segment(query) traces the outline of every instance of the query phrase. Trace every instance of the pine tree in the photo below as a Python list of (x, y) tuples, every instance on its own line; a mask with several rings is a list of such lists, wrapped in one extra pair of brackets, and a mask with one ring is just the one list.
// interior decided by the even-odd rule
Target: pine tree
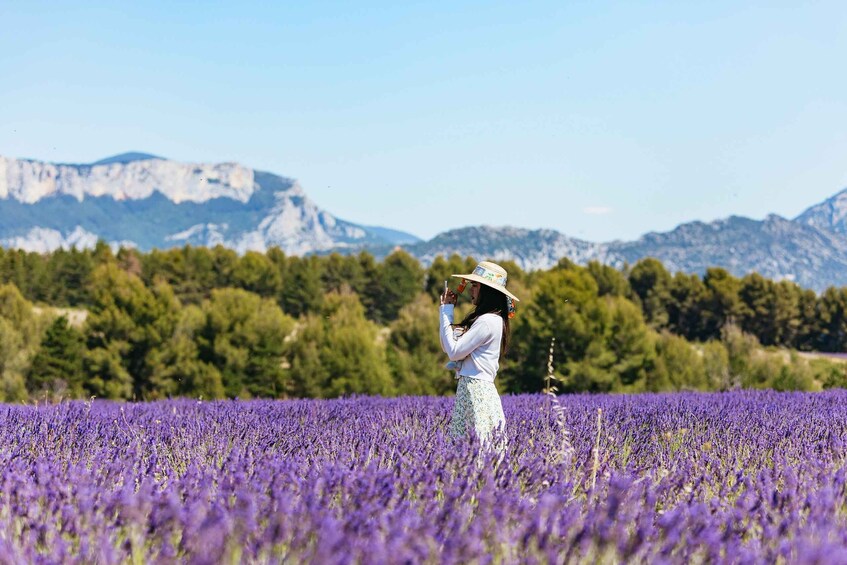
[(711, 339), (717, 339), (726, 325), (736, 324), (743, 310), (739, 295), (740, 281), (723, 268), (708, 268), (703, 279), (706, 289), (706, 293), (699, 309), (702, 322), (702, 329), (698, 338), (703, 341)]
[(349, 293), (343, 294), (329, 293), (319, 316), (311, 315), (302, 320), (295, 337), (288, 346), (287, 357), (289, 361), (293, 393), (298, 396), (333, 397), (350, 394), (367, 394), (390, 395), (395, 393), (385, 353), (385, 345), (380, 338), (378, 326), (366, 319), (363, 308), (355, 294)]
[(220, 289), (213, 291), (210, 301), (204, 303), (205, 321), (198, 333), (199, 360), (216, 368), (220, 373), (225, 393), (230, 397), (266, 397), (277, 398), (287, 394), (287, 375), (282, 365), (285, 339), (294, 327), (294, 320), (282, 312), (275, 302), (241, 289)]
[(671, 281), (669, 291), (670, 298), (666, 308), (668, 315), (668, 330), (689, 340), (705, 339), (706, 333), (703, 323), (703, 317), (701, 311), (702, 306), (706, 302), (707, 290), (702, 280), (697, 275), (677, 272)]
[[(628, 279), (623, 273), (608, 265), (605, 265), (597, 261), (592, 261), (587, 264), (587, 269), (597, 283), (599, 296), (609, 295), (630, 298), (633, 292)], [(511, 271), (509, 271), (511, 280)]]
[(365, 287), (364, 272), (362, 265), (355, 256), (344, 256), (338, 253), (333, 253), (324, 260), (324, 267), (322, 271), (322, 281), (324, 292), (342, 292), (346, 289), (351, 289), (358, 294), (362, 292)]
[(150, 398), (167, 398), (181, 396), (185, 397), (210, 399), (223, 398), (225, 394), (220, 371), (209, 363), (201, 360), (197, 337), (206, 322), (206, 313), (198, 306), (190, 305), (182, 310), (171, 338), (159, 348), (153, 351), (150, 356), (152, 392)]
[(277, 296), (282, 287), (282, 278), (280, 273), (266, 255), (254, 251), (250, 251), (240, 258), (234, 269), (232, 276), (234, 286), (255, 293), (264, 298)]
[[(92, 273), (90, 289), (92, 305), (85, 332), (87, 349), (85, 365), (87, 375), (93, 380), (95, 389), (101, 394), (121, 394), (120, 398), (144, 399), (152, 395), (151, 370), (151, 354), (172, 336), (180, 306), (169, 285), (162, 281), (149, 290), (138, 277), (124, 272), (115, 262), (102, 265)], [(128, 393), (126, 387), (127, 374), (131, 386)], [(108, 379), (117, 379), (113, 386), (107, 383)]]
[(667, 306), (670, 301), (670, 295), (671, 277), (661, 262), (653, 258), (646, 258), (637, 262), (629, 274), (629, 282), (633, 291), (640, 301), (645, 320), (654, 328), (659, 329), (666, 328), (668, 324), (668, 317)]
[(595, 338), (595, 321), (598, 316), (599, 305), (597, 283), (586, 270), (575, 266), (561, 265), (536, 277), (533, 297), (520, 302), (521, 309), (512, 325), (512, 351), (503, 365), (503, 382), (509, 392), (538, 392), (542, 385), (538, 376), (546, 373), (551, 339), (556, 338), (556, 357), (561, 361), (556, 367), (556, 377), (564, 383), (565, 388), (574, 386), (574, 382), (566, 380), (565, 368), (568, 362), (581, 360), (592, 353), (589, 348)]
[(40, 348), (32, 361), (27, 377), (27, 388), (32, 393), (47, 391), (57, 393), (64, 392), (70, 398), (80, 398), (84, 396), (83, 381), (83, 363), (84, 343), (82, 334), (68, 323), (67, 317), (63, 315), (55, 319), (47, 329)]
[(412, 301), (423, 290), (424, 274), (419, 261), (404, 251), (399, 250), (386, 257), (380, 267), (379, 281), (380, 299), (377, 305), (377, 316), (376, 321), (383, 324), (395, 320), (401, 308)]
[(320, 308), (323, 298), (321, 277), (322, 273), (322, 265), (319, 257), (311, 256), (306, 258), (292, 257), (288, 259), (286, 270), (283, 276), (279, 302), (284, 312), (289, 315), (296, 318), (303, 314), (317, 312)]

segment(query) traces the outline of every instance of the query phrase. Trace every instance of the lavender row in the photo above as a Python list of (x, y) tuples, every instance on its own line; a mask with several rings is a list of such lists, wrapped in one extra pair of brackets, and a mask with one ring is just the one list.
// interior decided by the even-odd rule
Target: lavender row
[(398, 563), (642, 561), (792, 562), (847, 560), (847, 529), (844, 461), (847, 456), (847, 392), (832, 391), (818, 394), (759, 392), (617, 396), (562, 396), (566, 430), (557, 425), (552, 399), (537, 394), (503, 398), (508, 425), (508, 447), (504, 458), (483, 449), (474, 439), (457, 443), (444, 435), (453, 399), (429, 397), (237, 402), (172, 401), (140, 404), (98, 402), (35, 406), (0, 406), (0, 553), (12, 561), (42, 562), (341, 563)]

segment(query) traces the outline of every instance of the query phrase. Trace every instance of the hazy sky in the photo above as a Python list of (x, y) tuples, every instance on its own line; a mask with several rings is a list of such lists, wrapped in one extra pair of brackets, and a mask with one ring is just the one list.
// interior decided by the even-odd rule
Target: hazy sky
[(770, 212), (790, 217), (847, 187), (847, 2), (837, 1), (579, 2), (274, 2), (49, 2), (0, 0), (0, 155), (85, 164), (123, 151), (138, 150), (185, 162), (232, 161), (298, 179), (313, 201), (338, 217), (358, 223), (398, 228), (426, 238), (451, 228), (482, 224), (554, 229), (592, 242), (635, 238), (648, 231), (666, 231), (683, 222), (741, 215), (761, 219)]

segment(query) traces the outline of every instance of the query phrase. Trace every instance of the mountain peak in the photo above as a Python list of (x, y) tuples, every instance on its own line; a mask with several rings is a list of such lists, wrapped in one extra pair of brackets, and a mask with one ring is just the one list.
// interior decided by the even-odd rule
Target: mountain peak
[(847, 187), (826, 200), (807, 209), (793, 220), (821, 229), (835, 232), (843, 235), (847, 235)]
[(56, 164), (30, 160), (19, 160), (0, 157), (0, 199), (9, 197), (20, 202), (30, 204), (52, 196), (69, 195), (80, 201), (87, 197), (109, 196), (117, 200), (144, 200), (157, 191), (175, 203), (190, 201), (199, 203), (221, 197), (233, 199), (246, 203), (256, 189), (255, 174), (252, 169), (233, 163), (181, 163), (141, 153), (124, 153), (90, 165)]
[(140, 152), (127, 152), (102, 159), (90, 164), (94, 166), (112, 164), (124, 164), (136, 161), (149, 160), (155, 159), (164, 160), (164, 158), (151, 154)]
[(0, 157), (0, 245), (46, 251), (75, 244), (89, 246), (99, 239), (146, 249), (179, 245), (225, 245), (239, 251), (263, 251), (275, 244), (288, 254), (301, 254), (338, 249), (358, 249), (368, 245), (385, 245), (419, 241), (414, 236), (386, 228), (367, 228), (338, 219), (313, 204), (296, 181), (233, 163), (182, 163), (139, 152), (131, 152), (110, 157), (89, 165), (49, 163)]

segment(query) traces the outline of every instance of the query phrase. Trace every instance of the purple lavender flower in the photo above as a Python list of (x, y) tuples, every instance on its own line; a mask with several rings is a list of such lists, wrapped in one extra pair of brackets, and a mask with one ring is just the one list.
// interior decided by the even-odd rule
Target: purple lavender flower
[[(144, 404), (85, 403), (0, 407), (0, 554), (13, 562), (121, 563), (134, 560), (155, 563), (303, 562), (336, 563), (496, 562), (500, 563), (613, 561), (630, 562), (838, 562), (847, 556), (847, 393), (839, 390), (813, 394), (739, 391), (719, 394), (672, 394), (560, 397), (574, 453), (568, 459), (550, 456), (562, 448), (547, 396), (538, 395), (504, 396), (509, 449), (502, 459), (481, 449), (476, 437), (454, 442), (445, 434), (451, 399), (354, 397), (331, 400), (204, 402), (177, 400)], [(602, 428), (597, 437), (597, 408), (602, 409)]]

